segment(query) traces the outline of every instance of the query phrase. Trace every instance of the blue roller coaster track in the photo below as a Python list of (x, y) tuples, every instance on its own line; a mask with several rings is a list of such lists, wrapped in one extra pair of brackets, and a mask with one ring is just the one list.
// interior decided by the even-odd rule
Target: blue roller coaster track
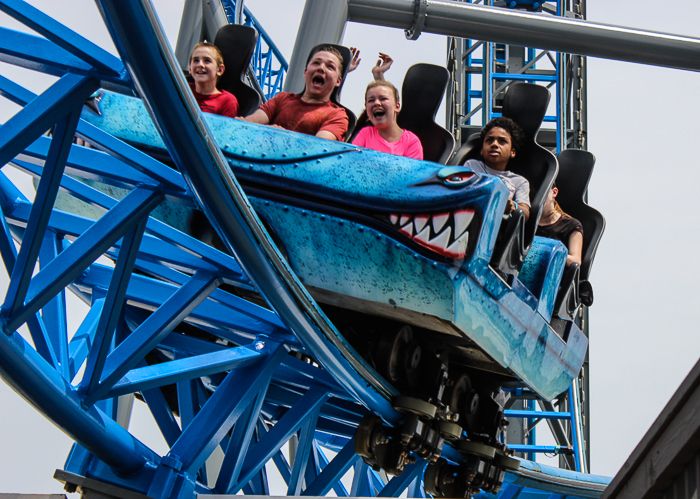
[[(21, 0), (0, 0), (0, 9), (40, 34), (35, 36), (0, 28), (0, 60), (57, 77), (49, 89), (37, 95), (0, 75), (0, 95), (23, 108), (0, 128), (0, 223), (0, 254), (10, 279), (0, 313), (0, 376), (19, 394), (76, 442), (58, 478), (69, 484), (159, 498), (193, 498), (198, 494), (271, 494), (268, 467), (276, 466), (288, 495), (387, 496), (426, 497), (423, 475), (429, 463), (419, 457), (410, 459), (402, 473), (392, 477), (369, 466), (357, 453), (356, 429), (364, 417), (377, 413), (387, 425), (398, 425), (404, 416), (391, 401), (399, 392), (358, 357), (291, 270), (232, 173), (190, 95), (149, 1), (98, 0), (98, 4), (121, 58), (115, 57)], [(141, 97), (177, 170), (81, 118), (86, 103), (100, 88)], [(608, 479), (523, 461), (506, 473), (498, 498), (599, 497)], [(159, 456), (125, 428), (122, 414), (135, 395), (148, 407), (170, 450)], [(173, 227), (166, 219), (199, 207), (213, 223), (233, 258)], [(268, 97), (281, 90), (286, 63), (265, 33), (266, 50), (257, 48), (253, 68)], [(90, 309), (72, 337), (68, 330), (67, 290), (76, 294)], [(28, 199), (5, 173), (10, 166), (34, 178), (35, 199)], [(455, 446), (445, 445), (441, 457), (457, 464), (465, 459)], [(69, 194), (76, 209), (56, 209)], [(110, 195), (91, 186), (91, 182), (109, 186)], [(245, 20), (265, 34), (248, 11)], [(351, 470), (350, 487), (340, 480)], [(235, 17), (235, 4), (229, 4), (227, 14)], [(76, 145), (75, 136), (93, 146)], [(563, 416), (539, 412), (541, 418)]]

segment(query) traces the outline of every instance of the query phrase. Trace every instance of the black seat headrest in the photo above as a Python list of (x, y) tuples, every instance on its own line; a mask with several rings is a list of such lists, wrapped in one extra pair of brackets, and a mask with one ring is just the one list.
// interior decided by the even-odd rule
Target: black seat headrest
[(260, 107), (261, 97), (257, 92), (245, 83), (245, 77), (258, 40), (258, 33), (253, 27), (236, 24), (230, 24), (220, 28), (216, 35), (214, 43), (223, 54), (225, 70), (218, 83), (218, 88), (232, 93), (238, 99), (240, 116), (248, 116)]
[(411, 66), (407, 72), (402, 85), (402, 107), (397, 120), (398, 125), (402, 128), (409, 130), (418, 136), (422, 143), (425, 160), (432, 161), (445, 164), (452, 154), (455, 144), (454, 137), (446, 130), (435, 122), (436, 115), (445, 93), (449, 79), (449, 72), (445, 67), (422, 63)]
[(558, 189), (557, 202), (566, 213), (580, 221), (583, 227), (583, 241), (581, 271), (581, 280), (588, 280), (593, 260), (599, 243), (605, 228), (605, 220), (602, 214), (584, 201), (586, 192), (595, 163), (595, 156), (588, 151), (572, 149), (568, 149), (559, 153), (558, 157), (559, 165), (559, 172), (556, 183)]
[(516, 155), (508, 164), (508, 170), (525, 177), (529, 181), (530, 187), (530, 216), (525, 229), (526, 238), (525, 242), (528, 249), (536, 232), (538, 222), (548, 194), (557, 175), (558, 168), (557, 161), (553, 154), (539, 145), (536, 141), (538, 131), (546, 113), (550, 97), (550, 92), (545, 86), (521, 82), (515, 82), (509, 86), (503, 101), (503, 116), (510, 118), (522, 128), (525, 135), (524, 143), (520, 151), (516, 150)]
[(548, 89), (541, 85), (532, 84), (521, 82), (516, 82), (509, 85), (503, 101), (503, 115), (513, 120), (523, 129), (528, 141), (535, 141), (537, 133), (545, 116), (550, 98), (550, 93)]

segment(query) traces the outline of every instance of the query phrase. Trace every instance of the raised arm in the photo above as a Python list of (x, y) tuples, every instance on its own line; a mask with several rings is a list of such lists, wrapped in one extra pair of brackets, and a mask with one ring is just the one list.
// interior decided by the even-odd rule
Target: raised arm
[(360, 50), (354, 47), (350, 47), (351, 55), (351, 60), (348, 69), (348, 73), (349, 73), (355, 70), (359, 65), (361, 61), (360, 54)]
[(380, 52), (379, 55), (379, 59), (376, 65), (372, 68), (372, 72), (374, 79), (380, 81), (385, 80), (384, 73), (389, 70), (394, 60), (388, 55)]

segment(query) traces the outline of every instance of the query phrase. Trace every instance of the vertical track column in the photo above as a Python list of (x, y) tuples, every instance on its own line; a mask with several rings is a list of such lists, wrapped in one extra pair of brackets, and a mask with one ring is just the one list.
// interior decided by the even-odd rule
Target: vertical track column
[(289, 70), (284, 87), (285, 92), (300, 92), (304, 86), (303, 72), (307, 56), (312, 48), (321, 43), (340, 43), (343, 37), (348, 16), (348, 5), (347, 0), (307, 0), (304, 9), (292, 55), (289, 66)]

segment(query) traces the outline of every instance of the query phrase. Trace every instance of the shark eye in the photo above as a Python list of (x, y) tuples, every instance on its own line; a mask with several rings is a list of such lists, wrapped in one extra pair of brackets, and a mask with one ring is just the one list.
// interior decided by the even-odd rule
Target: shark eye
[(468, 182), (476, 175), (472, 172), (459, 172), (461, 173), (456, 173), (449, 176), (444, 179), (447, 184), (452, 185), (459, 185), (464, 184)]

